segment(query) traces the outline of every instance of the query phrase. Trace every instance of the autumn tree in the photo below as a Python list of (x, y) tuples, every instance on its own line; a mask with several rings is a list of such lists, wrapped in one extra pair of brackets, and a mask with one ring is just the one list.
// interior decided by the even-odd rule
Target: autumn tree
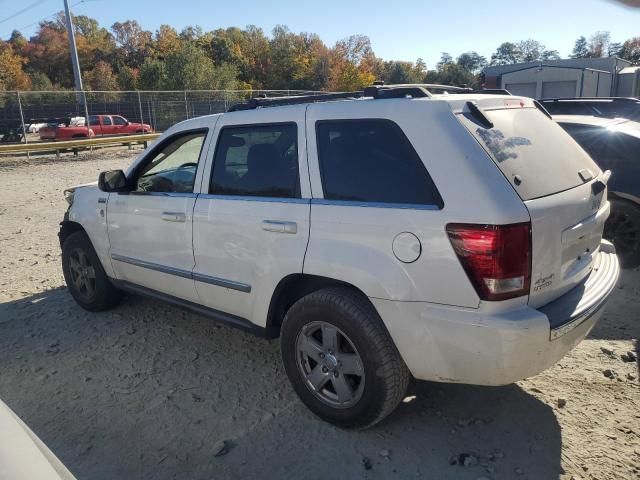
[(84, 88), (88, 90), (103, 91), (113, 91), (119, 89), (117, 78), (113, 71), (111, 65), (103, 61), (99, 61), (94, 68), (85, 74)]
[(136, 20), (128, 20), (122, 23), (118, 22), (114, 23), (111, 28), (118, 48), (117, 52), (124, 64), (134, 68), (139, 67), (150, 54), (152, 42), (152, 33), (143, 29)]
[(374, 71), (375, 63), (375, 57), (368, 37), (363, 35), (353, 35), (337, 42), (329, 54), (329, 90), (336, 91), (350, 91), (362, 89), (364, 87), (372, 84), (375, 79)]
[(175, 53), (181, 49), (182, 41), (176, 30), (168, 25), (161, 25), (157, 31), (156, 30), (153, 46), (153, 54), (159, 58), (165, 58), (170, 55)]
[(30, 78), (23, 70), (24, 59), (15, 53), (12, 48), (8, 43), (0, 42), (0, 71), (0, 90), (26, 90), (30, 88), (31, 82)]
[(596, 58), (603, 57), (607, 55), (610, 42), (610, 33), (606, 31), (598, 31), (591, 35), (588, 45), (589, 52), (587, 56)]
[(66, 30), (56, 22), (46, 21), (40, 23), (39, 30), (30, 40), (23, 50), (28, 62), (29, 70), (31, 71), (44, 73), (53, 83), (65, 88), (69, 88), (73, 86), (73, 81)]
[(593, 34), (589, 39), (589, 57), (593, 57), (597, 58), (606, 56), (608, 51), (609, 45), (611, 42), (611, 35), (609, 32), (599, 31)]
[(640, 37), (635, 37), (624, 42), (618, 54), (619, 57), (629, 61), (636, 65), (640, 65)]

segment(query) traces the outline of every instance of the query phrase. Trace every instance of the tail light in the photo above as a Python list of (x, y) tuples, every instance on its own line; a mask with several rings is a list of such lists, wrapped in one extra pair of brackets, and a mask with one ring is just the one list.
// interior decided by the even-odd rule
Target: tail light
[(462, 265), (478, 294), (482, 300), (492, 301), (503, 300), (529, 294), (531, 275), (531, 226), (529, 222), (507, 225), (449, 224), (446, 228), (451, 243)]

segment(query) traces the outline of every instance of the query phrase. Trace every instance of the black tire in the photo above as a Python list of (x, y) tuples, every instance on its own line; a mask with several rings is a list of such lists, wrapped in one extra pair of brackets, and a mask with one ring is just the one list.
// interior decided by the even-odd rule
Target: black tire
[(640, 206), (630, 201), (622, 199), (615, 198), (609, 200), (611, 204), (611, 214), (605, 225), (604, 234), (604, 238), (610, 241), (615, 245), (619, 260), (623, 268), (635, 268), (640, 266)]
[[(70, 293), (78, 304), (86, 310), (94, 312), (106, 310), (118, 304), (122, 297), (122, 291), (114, 287), (106, 274), (89, 238), (84, 231), (79, 231), (68, 236), (65, 240), (62, 247), (62, 267), (65, 280)], [(81, 276), (78, 272), (79, 268), (84, 270)]]
[[(284, 367), (295, 391), (303, 402), (311, 411), (324, 420), (340, 427), (362, 429), (370, 427), (382, 420), (393, 411), (404, 397), (410, 378), (410, 374), (378, 314), (367, 298), (358, 292), (347, 288), (338, 287), (319, 290), (300, 299), (287, 312), (281, 330), (281, 348)], [(343, 344), (356, 353), (364, 374), (363, 378), (343, 375), (344, 380), (349, 382), (352, 392), (359, 392), (359, 396), (352, 406), (333, 406), (320, 398), (322, 394), (312, 388), (305, 375), (301, 352), (298, 347), (299, 336), (304, 334), (318, 324), (327, 324), (336, 328)], [(334, 380), (330, 371), (324, 389), (330, 394), (329, 389), (333, 388), (337, 395), (337, 387), (328, 384)], [(324, 349), (324, 332), (320, 343)], [(317, 363), (316, 367), (326, 368), (323, 364)]]

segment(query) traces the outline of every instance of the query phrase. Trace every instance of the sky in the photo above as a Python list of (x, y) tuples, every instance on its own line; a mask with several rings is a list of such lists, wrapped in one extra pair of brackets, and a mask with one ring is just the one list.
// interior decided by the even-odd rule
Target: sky
[[(97, 19), (102, 26), (110, 27), (115, 21), (136, 20), (146, 29), (154, 31), (162, 24), (168, 24), (179, 30), (188, 25), (200, 25), (205, 31), (232, 26), (243, 27), (253, 23), (269, 34), (276, 24), (287, 25), (292, 32), (316, 32), (329, 47), (340, 39), (353, 34), (363, 34), (370, 37), (375, 55), (385, 59), (414, 61), (423, 58), (429, 68), (433, 68), (444, 50), (456, 57), (465, 51), (474, 50), (488, 58), (500, 43), (535, 38), (551, 49), (558, 50), (562, 57), (568, 56), (576, 39), (582, 35), (587, 37), (597, 30), (611, 31), (612, 41), (622, 41), (640, 34), (640, 9), (631, 9), (611, 0), (537, 0), (533, 1), (461, 0), (453, 1), (405, 0), (394, 2), (387, 0), (369, 0), (365, 2), (326, 0), (311, 2), (288, 0), (261, 1), (257, 0), (225, 1), (213, 0), (69, 0), (72, 12), (77, 15), (86, 15)], [(38, 22), (63, 9), (63, 0), (0, 0), (0, 38), (7, 39), (13, 29), (19, 29), (27, 38), (36, 31)]]

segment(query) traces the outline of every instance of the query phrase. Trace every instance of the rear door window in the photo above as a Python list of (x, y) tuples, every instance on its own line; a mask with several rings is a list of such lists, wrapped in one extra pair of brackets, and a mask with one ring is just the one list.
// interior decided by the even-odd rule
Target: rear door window
[(267, 124), (244, 126), (225, 126), (220, 133), (215, 155), (213, 171), (209, 190), (210, 194), (245, 196), (291, 198), (300, 197), (300, 188), (298, 163), (297, 127), (294, 122), (284, 124)]
[(463, 124), (474, 136), (490, 155), (498, 167), (513, 186), (521, 198), (525, 201), (558, 193), (581, 185), (585, 182), (580, 175), (581, 170), (588, 169), (595, 176), (599, 174), (599, 168), (591, 159), (571, 138), (561, 127), (535, 108), (510, 108), (506, 109), (483, 111), (494, 127), (489, 128), (470, 113), (461, 113), (457, 116)]
[(378, 119), (318, 121), (316, 127), (319, 163), (325, 199), (336, 200), (394, 204), (412, 204), (442, 206), (442, 201), (438, 192), (422, 161), (399, 126), (390, 120)]

